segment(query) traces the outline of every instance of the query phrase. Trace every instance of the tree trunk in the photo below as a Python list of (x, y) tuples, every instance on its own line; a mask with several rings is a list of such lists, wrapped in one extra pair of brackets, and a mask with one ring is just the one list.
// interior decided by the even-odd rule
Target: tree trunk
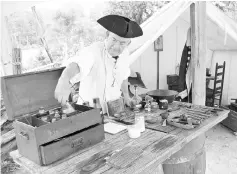
[(52, 64), (53, 62), (53, 60), (51, 55), (46, 41), (44, 36), (43, 36), (45, 31), (42, 20), (40, 18), (36, 12), (35, 7), (34, 5), (32, 8), (31, 8), (34, 15), (37, 21), (37, 22), (40, 27), (40, 35), (41, 41), (44, 47), (49, 58), (51, 62)]

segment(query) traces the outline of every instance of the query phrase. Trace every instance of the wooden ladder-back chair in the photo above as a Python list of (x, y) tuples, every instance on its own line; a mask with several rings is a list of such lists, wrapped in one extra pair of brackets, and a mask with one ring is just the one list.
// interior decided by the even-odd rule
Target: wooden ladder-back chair
[(225, 70), (225, 60), (223, 64), (224, 65), (218, 65), (218, 63), (216, 63), (215, 73), (214, 82), (214, 88), (212, 89), (207, 88), (206, 99), (206, 105), (213, 107), (214, 107), (215, 101), (215, 100), (219, 100), (218, 105), (221, 106), (222, 95), (223, 89), (224, 80)]

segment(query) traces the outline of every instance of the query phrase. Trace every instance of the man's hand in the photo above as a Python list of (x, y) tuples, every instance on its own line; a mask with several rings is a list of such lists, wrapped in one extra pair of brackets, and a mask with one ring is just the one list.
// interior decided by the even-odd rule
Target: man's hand
[(130, 107), (133, 105), (133, 101), (132, 98), (131, 98), (127, 96), (128, 97), (124, 97), (124, 101), (127, 106)]
[(63, 105), (65, 105), (68, 100), (69, 96), (71, 92), (71, 87), (69, 83), (69, 79), (60, 78), (56, 87), (55, 92), (55, 97), (58, 101), (60, 103)]
[(66, 67), (62, 73), (61, 77), (59, 78), (58, 83), (55, 90), (55, 97), (58, 101), (60, 103), (63, 105), (65, 105), (67, 100), (68, 100), (69, 96), (71, 92), (71, 86), (70, 82), (69, 82), (71, 78), (75, 76), (76, 74), (80, 73), (80, 70), (77, 64), (76, 63), (72, 63), (67, 67)]

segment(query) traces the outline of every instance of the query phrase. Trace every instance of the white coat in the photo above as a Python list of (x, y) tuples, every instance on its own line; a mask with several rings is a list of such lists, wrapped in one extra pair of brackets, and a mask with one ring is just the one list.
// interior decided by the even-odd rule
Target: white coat
[[(119, 57), (116, 63), (115, 59), (110, 56), (107, 51), (104, 42), (96, 42), (91, 45), (87, 47), (80, 51), (79, 55), (74, 57), (70, 58), (67, 64), (73, 62), (77, 63), (80, 69), (80, 73), (72, 78), (70, 81), (73, 85), (74, 84), (80, 81), (79, 96), (77, 104), (81, 104), (85, 101), (89, 102), (90, 106), (93, 106), (93, 98), (99, 97), (102, 108), (104, 114), (107, 110), (106, 101), (114, 100), (121, 97), (121, 85), (123, 80), (127, 79), (130, 74), (130, 70), (128, 62), (129, 54), (128, 50), (126, 48), (123, 52)], [(112, 85), (114, 80), (114, 85)]]

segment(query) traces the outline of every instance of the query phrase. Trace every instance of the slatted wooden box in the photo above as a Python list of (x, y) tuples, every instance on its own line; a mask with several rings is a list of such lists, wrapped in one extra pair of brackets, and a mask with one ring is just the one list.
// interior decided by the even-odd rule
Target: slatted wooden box
[(18, 149), (20, 154), (40, 165), (47, 165), (59, 160), (77, 151), (98, 143), (104, 139), (104, 128), (100, 114), (100, 110), (80, 105), (75, 105), (76, 112), (69, 117), (57, 121), (53, 123), (48, 123), (43, 121), (35, 116), (41, 106), (48, 110), (54, 108), (60, 107), (60, 105), (54, 97), (54, 91), (58, 80), (64, 68), (57, 68), (57, 69), (42, 71), (35, 73), (30, 73), (18, 75), (14, 75), (2, 77), (2, 83), (1, 84), (4, 101), (9, 120), (15, 120), (13, 125), (14, 125)]

